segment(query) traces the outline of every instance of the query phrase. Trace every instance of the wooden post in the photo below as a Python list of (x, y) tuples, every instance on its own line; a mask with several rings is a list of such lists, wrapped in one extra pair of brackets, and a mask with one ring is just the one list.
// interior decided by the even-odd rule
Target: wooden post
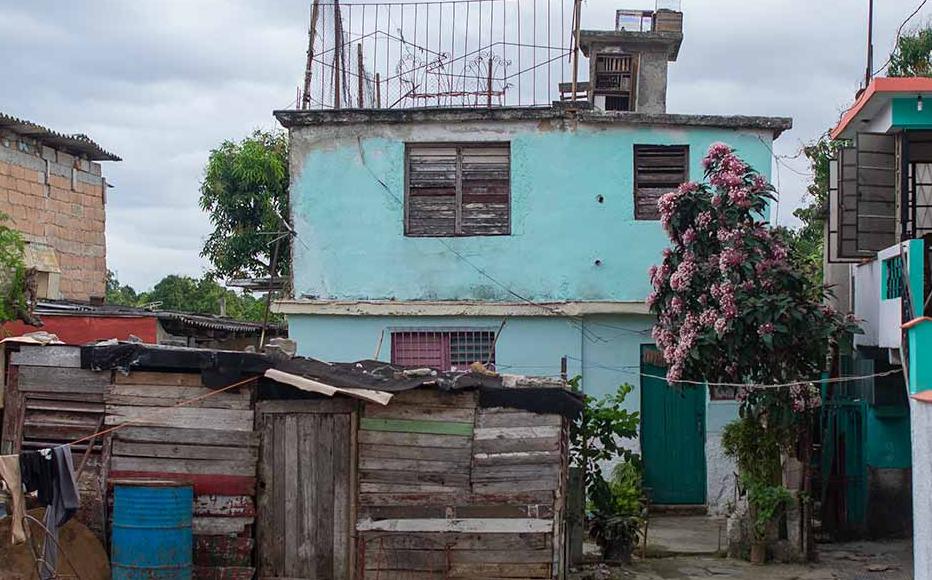
[(364, 108), (364, 97), (363, 99), (364, 84), (363, 49), (361, 43), (357, 43), (357, 59), (358, 89), (358, 108)]
[(381, 90), (380, 83), (381, 81), (380, 77), (380, 73), (376, 72), (375, 75), (375, 80), (376, 108), (381, 108)]
[(491, 109), (492, 99), (492, 83), (493, 61), (492, 56), (490, 53), (488, 64), (487, 89), (487, 107)]
[(271, 298), (276, 276), (278, 258), (281, 241), (281, 233), (279, 238), (275, 243), (272, 257), (270, 265), (269, 278), (270, 277), (263, 318), (263, 322), (258, 345), (256, 351), (261, 352), (266, 336), (271, 303)]
[[(574, 30), (573, 51), (572, 74), (572, 100), (574, 103), (577, 99), (578, 71), (579, 59), (579, 40), (580, 30), (581, 0), (575, 0), (574, 5)], [(591, 78), (589, 82), (594, 82)]]
[(565, 354), (561, 359), (561, 379), (565, 386), (566, 382), (567, 384), (568, 378), (568, 359)]

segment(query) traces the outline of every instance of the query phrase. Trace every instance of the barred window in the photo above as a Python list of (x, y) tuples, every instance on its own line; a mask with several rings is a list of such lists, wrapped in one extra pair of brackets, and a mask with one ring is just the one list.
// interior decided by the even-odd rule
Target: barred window
[(495, 365), (495, 332), (490, 330), (435, 330), (428, 330), (411, 330), (393, 331), (391, 335), (391, 363), (403, 366), (421, 366), (444, 370), (466, 370), (474, 362)]

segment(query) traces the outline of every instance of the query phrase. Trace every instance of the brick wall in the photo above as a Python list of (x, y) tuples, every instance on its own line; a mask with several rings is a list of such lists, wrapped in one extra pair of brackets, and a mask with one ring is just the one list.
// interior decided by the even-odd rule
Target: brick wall
[(106, 279), (105, 204), (105, 182), (101, 175), (100, 164), (40, 144), (10, 132), (0, 132), (0, 210), (10, 215), (12, 227), (22, 232), (27, 241), (44, 243), (55, 249), (61, 270), (60, 289), (62, 298), (85, 301), (94, 296), (104, 296)]

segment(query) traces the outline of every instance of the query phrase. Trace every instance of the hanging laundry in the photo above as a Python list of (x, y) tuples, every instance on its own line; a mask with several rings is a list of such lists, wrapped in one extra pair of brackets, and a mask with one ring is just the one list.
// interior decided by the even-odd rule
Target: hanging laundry
[(23, 524), (25, 513), (25, 505), (20, 465), (20, 459), (18, 455), (0, 455), (0, 478), (7, 484), (12, 500), (12, 526), (12, 544), (23, 543), (26, 539), (25, 529)]
[(53, 484), (50, 502), (45, 513), (44, 523), (49, 535), (43, 545), (43, 561), (45, 565), (40, 575), (40, 580), (46, 580), (52, 577), (57, 567), (58, 555), (58, 529), (70, 519), (79, 507), (79, 499), (73, 466), (71, 449), (70, 445), (64, 445), (51, 449), (51, 462), (53, 466)]
[(54, 486), (53, 463), (51, 459), (51, 450), (42, 450), (47, 453), (32, 451), (27, 451), (19, 454), (22, 482), (27, 493), (38, 492), (39, 503), (43, 505), (50, 505), (52, 498), (52, 491)]

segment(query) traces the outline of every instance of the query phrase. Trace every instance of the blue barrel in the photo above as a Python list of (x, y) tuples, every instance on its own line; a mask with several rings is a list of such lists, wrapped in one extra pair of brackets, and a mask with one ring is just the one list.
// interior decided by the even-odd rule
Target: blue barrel
[(117, 580), (133, 580), (137, 579), (156, 580), (188, 580), (192, 577), (193, 561), (193, 541), (192, 528), (193, 506), (193, 488), (190, 483), (167, 481), (139, 480), (114, 480), (113, 485), (114, 493), (111, 554), (112, 579)]

